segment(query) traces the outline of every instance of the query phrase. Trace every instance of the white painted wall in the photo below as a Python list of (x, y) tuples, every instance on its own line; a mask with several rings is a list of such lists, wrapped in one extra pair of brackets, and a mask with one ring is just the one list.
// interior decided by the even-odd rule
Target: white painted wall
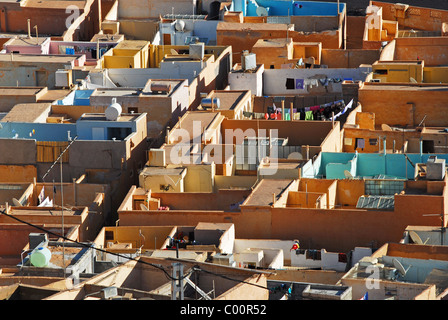
[(355, 247), (355, 248), (352, 253), (352, 267), (364, 257), (367, 256), (371, 256), (372, 254), (372, 249), (367, 247)]
[(252, 95), (261, 96), (263, 95), (263, 78), (264, 66), (262, 65), (257, 73), (241, 72), (229, 72), (229, 82), (230, 90), (250, 90)]
[[(371, 71), (371, 67), (364, 67), (360, 68), (343, 69), (341, 68), (315, 69), (265, 69), (263, 77), (263, 95), (291, 95), (308, 94), (309, 90), (305, 85), (303, 89), (286, 89), (286, 82), (287, 78), (300, 79), (339, 78), (351, 78), (355, 81), (364, 81)], [(328, 86), (328, 92), (342, 92), (342, 82), (337, 83), (330, 83)], [(317, 87), (324, 87), (318, 82)]]
[(299, 267), (314, 268), (320, 268), (325, 270), (345, 271), (346, 267), (346, 263), (338, 262), (338, 253), (334, 253), (328, 252), (324, 249), (321, 249), (321, 260), (316, 259), (316, 260), (306, 258), (306, 252), (303, 254), (297, 254), (295, 250), (290, 251), (291, 259), (291, 266)]
[(233, 253), (233, 250), (235, 238), (235, 229), (233, 223), (232, 225), (229, 229), (225, 231), (220, 240), (220, 243), (219, 248), (221, 249), (221, 253), (229, 254)]

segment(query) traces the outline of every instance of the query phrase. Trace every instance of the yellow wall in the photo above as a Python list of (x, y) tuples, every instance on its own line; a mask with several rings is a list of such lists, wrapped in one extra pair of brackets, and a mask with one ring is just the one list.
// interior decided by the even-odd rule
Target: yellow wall
[(448, 67), (424, 67), (423, 72), (423, 78), (425, 83), (448, 83)]
[[(423, 82), (423, 62), (418, 64), (414, 62), (410, 62), (409, 64), (404, 63), (396, 64), (398, 63), (379, 62), (372, 65), (373, 79), (381, 79), (381, 82), (411, 82), (410, 79), (412, 77), (418, 82)], [(382, 72), (386, 72), (386, 74), (382, 74)]]
[(132, 46), (128, 48), (121, 47), (110, 50), (103, 56), (103, 68), (128, 68), (132, 65), (132, 68), (148, 68), (149, 66), (150, 51), (149, 41), (148, 44), (142, 48), (133, 48)]
[(185, 192), (213, 192), (214, 188), (214, 184), (215, 166), (214, 164), (210, 165), (188, 165), (187, 173), (185, 177)]

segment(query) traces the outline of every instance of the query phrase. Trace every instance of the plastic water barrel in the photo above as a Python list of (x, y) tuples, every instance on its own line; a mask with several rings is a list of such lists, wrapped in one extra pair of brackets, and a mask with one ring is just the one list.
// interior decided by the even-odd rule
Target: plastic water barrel
[(115, 100), (114, 98), (112, 104), (108, 106), (108, 107), (105, 111), (105, 115), (107, 120), (112, 121), (116, 121), (120, 116), (122, 112), (122, 108), (121, 105), (116, 102), (116, 98)]
[(31, 264), (36, 267), (43, 267), (47, 266), (50, 261), (51, 257), (51, 252), (48, 248), (44, 247), (37, 247), (32, 253), (30, 259)]

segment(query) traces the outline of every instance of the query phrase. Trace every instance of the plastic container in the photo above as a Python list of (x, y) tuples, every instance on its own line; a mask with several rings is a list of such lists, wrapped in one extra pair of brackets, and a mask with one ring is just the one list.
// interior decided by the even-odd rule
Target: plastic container
[(50, 261), (51, 257), (51, 252), (48, 248), (44, 247), (37, 247), (32, 253), (30, 259), (31, 264), (36, 267), (44, 267), (48, 265)]

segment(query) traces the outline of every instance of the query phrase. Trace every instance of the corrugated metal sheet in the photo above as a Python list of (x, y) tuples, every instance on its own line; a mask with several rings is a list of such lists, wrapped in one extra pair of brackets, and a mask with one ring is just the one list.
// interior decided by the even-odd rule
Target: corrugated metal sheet
[(361, 209), (368, 209), (389, 210), (393, 210), (394, 208), (394, 196), (361, 196), (358, 200), (356, 207), (356, 208)]
[[(37, 150), (37, 162), (44, 162), (53, 163), (59, 156), (69, 144), (69, 142), (45, 141), (36, 142)], [(67, 150), (62, 157), (62, 161), (66, 163), (69, 159), (69, 150)]]

